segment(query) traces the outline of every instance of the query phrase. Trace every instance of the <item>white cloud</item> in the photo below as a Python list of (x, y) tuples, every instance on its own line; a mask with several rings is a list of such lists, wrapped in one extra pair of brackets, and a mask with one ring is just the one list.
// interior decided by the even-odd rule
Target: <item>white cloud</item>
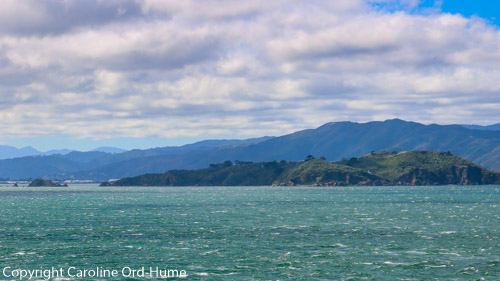
[(113, 94), (118, 92), (121, 87), (125, 86), (126, 82), (124, 79), (123, 74), (115, 72), (104, 70), (96, 70), (95, 73), (95, 81), (96, 79), (95, 88), (96, 93), (103, 94)]
[(183, 17), (189, 20), (198, 21), (198, 20), (217, 19), (231, 18), (249, 15), (267, 10), (286, 3), (286, 1), (279, 0), (271, 1), (262, 0), (246, 1), (216, 0), (197, 1), (191, 0), (180, 1), (170, 0), (143, 0), (141, 1), (137, 1), (145, 14), (158, 13), (158, 12), (177, 17)]
[(307, 82), (303, 80), (281, 79), (275, 83), (273, 93), (269, 96), (276, 99), (286, 99), (303, 98), (309, 95), (304, 91), (305, 85), (306, 87)]
[(0, 29), (9, 30), (7, 29), (19, 30), (36, 27), (38, 25), (43, 23), (48, 20), (48, 17), (46, 9), (40, 1), (26, 0), (2, 0), (0, 3)]
[(480, 19), (431, 11), (423, 14), (405, 12), (416, 7), (418, 1), (374, 1), (403, 8), (398, 12), (388, 13), (373, 7), (373, 1), (252, 1), (243, 3), (223, 0), (203, 1), (160, 1), (150, 0), (106, 1), (26, 1), (1, 1), (0, 9), (0, 128), (4, 136), (56, 134), (69, 134), (76, 137), (157, 136), (161, 137), (231, 135), (276, 135), (341, 120), (364, 121), (393, 117), (429, 123), (497, 123), (500, 106), (500, 32)]

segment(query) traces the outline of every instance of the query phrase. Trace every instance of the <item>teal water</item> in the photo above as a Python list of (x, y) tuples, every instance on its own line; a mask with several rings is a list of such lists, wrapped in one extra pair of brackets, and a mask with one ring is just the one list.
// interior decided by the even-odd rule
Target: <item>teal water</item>
[[(0, 187), (0, 279), (16, 279), (11, 276), (13, 269), (39, 269), (62, 268), (65, 272), (72, 267), (80, 270), (101, 268), (120, 271), (115, 280), (127, 279), (121, 272), (125, 267), (132, 269), (151, 268), (185, 270), (188, 276), (185, 280), (444, 280), (500, 280), (500, 186), (386, 187), (117, 187), (100, 187), (87, 185), (55, 188)], [(3, 276), (1, 271), (7, 267), (10, 278)], [(135, 280), (147, 280), (137, 275)], [(109, 278), (82, 278), (88, 280)]]

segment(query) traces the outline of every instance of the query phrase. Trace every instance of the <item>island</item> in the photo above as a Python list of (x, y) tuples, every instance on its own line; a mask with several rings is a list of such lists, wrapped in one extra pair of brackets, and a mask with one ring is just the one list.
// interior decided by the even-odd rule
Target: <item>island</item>
[(69, 186), (66, 184), (62, 184), (54, 183), (53, 181), (49, 180), (45, 180), (41, 178), (37, 178), (29, 183), (28, 187), (65, 187)]
[(114, 182), (103, 182), (100, 186), (267, 186), (298, 186), (302, 185), (313, 186), (366, 186), (395, 185), (483, 185), (500, 184), (500, 173), (492, 171), (450, 153), (441, 151), (415, 151), (393, 152), (380, 151), (370, 153), (361, 157), (355, 157), (335, 162), (329, 162), (323, 157), (316, 159), (310, 155), (303, 161), (297, 162), (283, 161), (261, 162), (256, 163), (240, 161), (212, 164), (207, 168), (195, 170), (171, 170), (161, 174), (145, 174), (134, 177), (124, 178)]

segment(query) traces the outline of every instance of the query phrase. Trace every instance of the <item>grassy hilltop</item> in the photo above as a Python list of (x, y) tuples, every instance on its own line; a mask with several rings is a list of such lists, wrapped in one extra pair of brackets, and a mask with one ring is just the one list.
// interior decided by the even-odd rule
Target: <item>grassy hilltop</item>
[(377, 175), (387, 180), (392, 184), (413, 185), (427, 185), (454, 184), (467, 185), (500, 183), (500, 173), (491, 171), (469, 161), (459, 157), (449, 152), (433, 151), (410, 151), (397, 153), (377, 152), (361, 157), (340, 161), (337, 163), (365, 170)]
[(172, 170), (162, 174), (146, 174), (135, 177), (125, 178), (113, 183), (103, 183), (103, 185), (130, 186), (242, 186), (269, 185), (324, 185), (328, 186), (345, 185), (447, 185), (452, 184), (461, 185), (500, 184), (500, 173), (491, 171), (448, 152), (432, 151), (410, 151), (398, 153), (376, 152), (357, 158), (355, 157), (337, 162), (328, 162), (324, 159), (315, 159), (311, 157), (301, 162), (276, 161), (255, 163), (237, 161), (233, 164), (230, 160), (220, 164), (212, 164), (207, 168), (196, 170)]

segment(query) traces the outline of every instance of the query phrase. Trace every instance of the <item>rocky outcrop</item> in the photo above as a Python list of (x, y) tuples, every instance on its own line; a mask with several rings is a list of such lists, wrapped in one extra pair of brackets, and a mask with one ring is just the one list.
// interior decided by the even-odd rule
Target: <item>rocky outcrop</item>
[(46, 180), (39, 178), (34, 180), (27, 186), (32, 187), (58, 187), (69, 186), (66, 184), (62, 184), (54, 183), (54, 182), (50, 180)]

